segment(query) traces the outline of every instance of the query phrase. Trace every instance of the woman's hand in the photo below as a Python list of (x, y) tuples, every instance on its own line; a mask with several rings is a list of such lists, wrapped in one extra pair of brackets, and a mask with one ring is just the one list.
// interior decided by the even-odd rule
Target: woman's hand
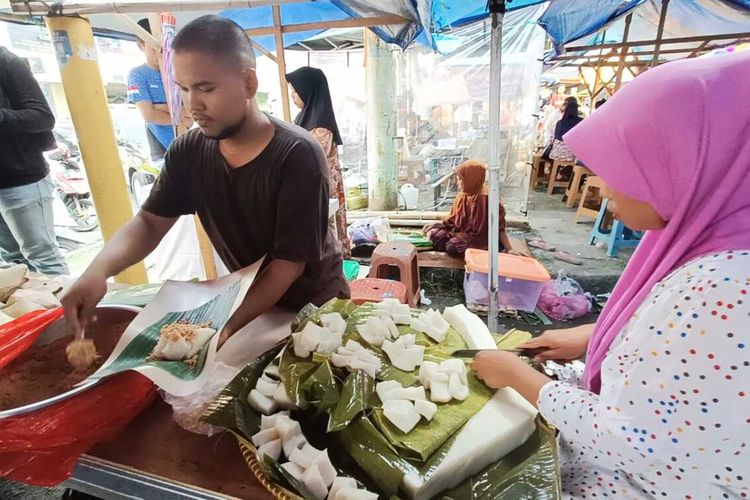
[(426, 236), (428, 236), (430, 232), (436, 229), (444, 227), (442, 223), (438, 222), (438, 223), (429, 224), (424, 227), (422, 231), (422, 233)]
[(475, 357), (471, 367), (479, 378), (489, 387), (495, 389), (501, 389), (507, 387), (513, 388), (533, 405), (536, 406), (541, 388), (552, 380), (535, 370), (514, 354), (498, 350), (488, 350), (479, 352)]
[(535, 360), (542, 362), (547, 360), (564, 361), (569, 361), (583, 358), (586, 352), (588, 345), (588, 341), (593, 333), (594, 325), (591, 324), (573, 328), (545, 331), (541, 336), (519, 345), (518, 348), (523, 349), (545, 349), (535, 356)]
[(472, 370), (476, 373), (478, 378), (482, 380), (489, 387), (495, 389), (500, 389), (506, 387), (513, 387), (516, 379), (525, 368), (532, 369), (517, 356), (511, 353), (499, 350), (484, 350), (477, 353), (471, 366)]

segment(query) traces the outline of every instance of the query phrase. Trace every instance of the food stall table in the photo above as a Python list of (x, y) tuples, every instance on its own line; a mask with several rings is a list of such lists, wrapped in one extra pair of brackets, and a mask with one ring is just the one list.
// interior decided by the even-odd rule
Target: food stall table
[(158, 400), (129, 424), (116, 440), (96, 446), (79, 460), (72, 478), (64, 483), (66, 487), (106, 499), (146, 499), (150, 500), (193, 499), (244, 499), (263, 500), (273, 498), (255, 478), (246, 465), (234, 437), (225, 432), (209, 437), (188, 432), (180, 428), (173, 420), (171, 407), (162, 400)]

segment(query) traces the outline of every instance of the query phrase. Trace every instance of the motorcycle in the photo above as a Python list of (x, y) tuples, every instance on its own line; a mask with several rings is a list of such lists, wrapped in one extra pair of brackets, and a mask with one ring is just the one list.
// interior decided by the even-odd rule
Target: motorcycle
[(64, 144), (58, 142), (58, 148), (47, 155), (51, 176), (55, 186), (55, 191), (58, 198), (63, 203), (68, 215), (73, 222), (71, 229), (80, 232), (89, 232), (98, 228), (99, 224), (87, 180), (79, 163), (70, 153), (70, 149)]
[(129, 190), (134, 199), (136, 206), (139, 207), (145, 202), (163, 166), (163, 160), (153, 161), (146, 158), (137, 147), (125, 140), (118, 139), (118, 147), (120, 155), (126, 174)]

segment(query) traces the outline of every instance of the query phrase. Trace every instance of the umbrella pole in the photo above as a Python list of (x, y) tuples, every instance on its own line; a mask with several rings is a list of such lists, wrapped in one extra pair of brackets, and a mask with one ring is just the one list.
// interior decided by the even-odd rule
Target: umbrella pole
[(500, 111), (501, 82), (502, 30), (503, 20), (506, 9), (505, 0), (489, 0), (488, 5), (491, 21), (491, 35), (489, 116), (489, 183), (490, 187), (489, 200), (489, 240), (488, 244), (489, 252), (489, 295), (490, 299), (488, 321), (488, 329), (494, 333), (498, 333), (498, 311), (499, 267), (498, 263), (499, 245), (500, 170), (501, 166)]

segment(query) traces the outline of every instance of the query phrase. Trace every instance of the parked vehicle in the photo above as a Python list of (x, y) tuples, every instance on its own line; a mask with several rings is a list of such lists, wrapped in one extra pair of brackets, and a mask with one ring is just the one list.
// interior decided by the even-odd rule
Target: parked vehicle
[(68, 214), (74, 223), (72, 229), (81, 232), (87, 232), (95, 230), (99, 225), (89, 186), (83, 170), (77, 160), (71, 156), (70, 150), (65, 144), (58, 142), (58, 148), (47, 155), (48, 162), (50, 166), (50, 174), (55, 186), (56, 195), (64, 205)]

